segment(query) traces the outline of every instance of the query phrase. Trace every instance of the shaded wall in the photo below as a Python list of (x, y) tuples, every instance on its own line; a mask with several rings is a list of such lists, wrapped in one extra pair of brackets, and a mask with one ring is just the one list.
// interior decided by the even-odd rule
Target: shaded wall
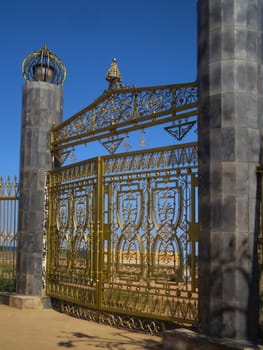
[(263, 1), (259, 0), (199, 0), (198, 5), (198, 79), (201, 108), (199, 122), (200, 195), (199, 199), (200, 229), (200, 313), (201, 331), (206, 334), (222, 338), (246, 339), (255, 340), (257, 336), (258, 312), (257, 263), (255, 239), (258, 233), (257, 182), (256, 169), (260, 159), (260, 147), (262, 128), (262, 14)]
[(50, 142), (50, 130), (53, 124), (59, 124), (62, 120), (62, 111), (63, 95), (61, 87), (49, 83), (37, 81), (27, 81), (23, 88), (22, 115), (20, 169), (20, 190), (18, 232), (17, 263), (17, 293), (27, 295), (42, 295), (42, 268), (43, 246), (44, 197), (44, 192), (46, 181), (46, 173), (51, 167)]

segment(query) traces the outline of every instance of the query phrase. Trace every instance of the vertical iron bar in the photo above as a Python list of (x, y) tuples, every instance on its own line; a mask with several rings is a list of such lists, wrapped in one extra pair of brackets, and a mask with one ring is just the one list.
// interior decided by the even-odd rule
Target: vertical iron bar
[[(13, 244), (12, 242), (13, 250), (13, 269), (14, 279), (16, 276), (16, 248), (17, 250), (16, 243), (16, 238), (17, 240), (16, 233), (16, 223), (17, 209), (16, 205), (17, 201), (15, 199), (13, 202), (14, 207), (13, 216)], [(14, 187), (16, 185), (15, 183)]]
[[(112, 191), (112, 182), (110, 185), (108, 182), (107, 187), (107, 192), (104, 192), (103, 197), (103, 201), (107, 200), (107, 234), (105, 238), (105, 234), (104, 236), (104, 240), (106, 239), (107, 241), (107, 268), (106, 266), (107, 274), (107, 281), (109, 281), (111, 277), (112, 264), (114, 263), (112, 259), (112, 246), (111, 248), (112, 226), (110, 221), (111, 219), (111, 213), (112, 207), (111, 209)], [(103, 249), (105, 249), (104, 242), (103, 243)], [(105, 194), (107, 194), (106, 198), (105, 199)]]
[[(56, 262), (53, 257), (52, 255), (54, 247), (52, 249), (52, 238), (54, 244), (54, 238), (50, 236), (55, 233), (51, 230), (51, 226), (52, 228), (56, 222), (56, 215), (54, 212), (53, 200), (52, 191), (52, 176), (49, 172), (47, 175), (47, 184), (48, 206), (47, 211), (48, 209), (47, 220), (47, 253), (46, 260), (47, 258), (46, 267), (46, 287), (48, 292), (49, 287), (49, 283), (48, 283), (50, 271), (50, 267), (52, 263), (52, 262), (56, 264)], [(55, 195), (57, 196), (57, 192)]]
[(147, 184), (147, 199), (146, 210), (147, 210), (146, 214), (147, 226), (146, 224), (147, 230), (147, 246), (146, 250), (147, 258), (147, 272), (146, 276), (147, 280), (147, 286), (149, 289), (150, 285), (152, 271), (151, 266), (151, 252), (152, 254), (151, 247), (151, 234), (150, 229), (151, 231), (150, 221), (151, 201), (150, 197), (151, 193), (151, 186), (150, 182), (151, 182), (150, 174), (149, 173), (149, 177), (146, 178)]
[(90, 229), (90, 275), (91, 283), (94, 284), (94, 278), (96, 282), (96, 277), (94, 273), (95, 272), (94, 253), (95, 251), (94, 246), (95, 242), (94, 235), (95, 237), (94, 230), (94, 223), (93, 219), (94, 219), (93, 217), (91, 222)]
[[(191, 285), (192, 291), (194, 291), (196, 287), (195, 268), (196, 270), (195, 263), (196, 265), (195, 259), (196, 249), (196, 243), (195, 239), (192, 239), (191, 242)], [(195, 211), (196, 207), (195, 188), (195, 183), (194, 174), (191, 173), (191, 216), (191, 220), (189, 220), (193, 223), (195, 223), (195, 218), (196, 214)]]
[(95, 241), (95, 245), (96, 277), (97, 299), (97, 306), (98, 310), (101, 310), (102, 300), (102, 282), (103, 250), (103, 241), (102, 237), (103, 233), (103, 204), (102, 200), (103, 196), (103, 160), (100, 156), (97, 159), (97, 182), (96, 205), (96, 210), (95, 214), (97, 225)]

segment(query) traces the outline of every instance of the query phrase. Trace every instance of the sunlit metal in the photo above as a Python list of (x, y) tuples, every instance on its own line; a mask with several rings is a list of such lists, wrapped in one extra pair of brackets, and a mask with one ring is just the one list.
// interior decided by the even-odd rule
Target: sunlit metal
[(130, 131), (146, 129), (148, 127), (178, 120), (182, 120), (187, 117), (189, 121), (196, 123), (198, 111), (197, 83), (190, 83), (188, 84), (182, 84), (144, 88), (137, 88), (133, 87), (110, 90), (106, 90), (104, 94), (87, 107), (58, 126), (55, 126), (52, 130), (51, 150), (54, 158), (60, 161), (67, 158), (66, 153), (74, 146), (94, 141), (101, 141), (118, 139), (118, 135), (125, 135)]
[(109, 83), (109, 89), (115, 89), (120, 87), (120, 83), (122, 79), (121, 76), (117, 63), (117, 59), (115, 58), (114, 57), (110, 68), (107, 73), (105, 78)]
[(9, 176), (5, 182), (1, 176), (0, 178), (0, 291), (11, 292), (15, 292), (16, 266), (16, 256), (17, 234), (17, 224), (18, 202), (18, 186), (17, 179), (12, 180)]
[(184, 324), (194, 324), (197, 320), (197, 235), (192, 234), (193, 227), (198, 227), (196, 205), (197, 201), (198, 169), (197, 144), (193, 143), (185, 145), (160, 148), (156, 150), (149, 150), (102, 157), (51, 171), (49, 177), (49, 218), (47, 288), (48, 295), (64, 301), (64, 308), (74, 313), (82, 307), (91, 310), (86, 312), (86, 318), (96, 310), (101, 322), (117, 324), (129, 318), (129, 324), (138, 324), (137, 318), (141, 319), (156, 320), (156, 327), (152, 324), (153, 329), (159, 330), (158, 321), (169, 321)]
[(52, 83), (52, 84), (63, 85), (66, 77), (66, 70), (64, 65), (62, 61), (54, 54), (50, 51), (45, 44), (44, 47), (39, 50), (28, 55), (24, 60), (22, 64), (22, 70), (23, 76), (25, 80), (36, 81), (42, 81)]
[(111, 137), (105, 141), (101, 141), (101, 143), (109, 153), (114, 154), (117, 149), (120, 145), (124, 139), (124, 137), (123, 137), (113, 136), (115, 137)]
[[(167, 322), (192, 325), (197, 323), (198, 312), (197, 265), (199, 227), (197, 205), (198, 183), (198, 156), (196, 143), (174, 145), (147, 150), (146, 128), (172, 122), (166, 130), (181, 141), (197, 121), (198, 111), (197, 84), (193, 83), (141, 88), (125, 87), (120, 84), (121, 76), (115, 59), (105, 77), (109, 82), (109, 89), (89, 106), (53, 129), (51, 136), (51, 147), (54, 163), (63, 164), (77, 146), (88, 142), (99, 141), (111, 155), (94, 158), (50, 171), (48, 185), (48, 235), (47, 294), (52, 297), (55, 307), (68, 314), (109, 324), (159, 334)], [(144, 150), (130, 153), (129, 134), (136, 130), (141, 132), (139, 143)], [(122, 142), (127, 152), (122, 154), (114, 154)]]
[(139, 142), (140, 146), (145, 147), (146, 145), (145, 132), (143, 129), (141, 132), (141, 138)]

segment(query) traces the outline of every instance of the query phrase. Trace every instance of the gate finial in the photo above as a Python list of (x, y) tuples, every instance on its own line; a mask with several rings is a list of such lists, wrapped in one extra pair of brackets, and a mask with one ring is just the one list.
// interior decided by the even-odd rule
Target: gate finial
[(22, 64), (22, 70), (23, 76), (25, 80), (36, 81), (42, 81), (58, 85), (63, 85), (64, 81), (66, 77), (66, 70), (64, 65), (62, 61), (54, 54), (49, 50), (46, 43), (40, 50), (32, 53), (27, 56), (24, 60)]
[(113, 58), (111, 66), (108, 71), (105, 78), (109, 83), (109, 89), (114, 89), (118, 88), (120, 84), (119, 84), (122, 80), (121, 74), (118, 67), (116, 58)]

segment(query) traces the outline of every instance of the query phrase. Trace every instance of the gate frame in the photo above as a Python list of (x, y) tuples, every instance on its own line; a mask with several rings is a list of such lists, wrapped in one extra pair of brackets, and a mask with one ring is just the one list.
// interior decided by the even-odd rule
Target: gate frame
[[(198, 114), (197, 91), (196, 83), (159, 86), (147, 88), (124, 88), (119, 86), (106, 92), (90, 105), (69, 119), (52, 129), (51, 138), (51, 150), (54, 167), (61, 166), (73, 151), (75, 146), (89, 142), (111, 138), (114, 150), (115, 144), (119, 139), (120, 135), (136, 130), (169, 122), (174, 122), (168, 131), (180, 142), (188, 130), (196, 123)], [(119, 314), (116, 320), (104, 318), (102, 314), (106, 312), (101, 306), (102, 300), (100, 284), (102, 272), (98, 267), (102, 257), (100, 248), (94, 263), (96, 267), (97, 294), (98, 306), (97, 310), (84, 311), (81, 306), (73, 305), (71, 301), (63, 300), (59, 301), (54, 299), (54, 306), (67, 313), (102, 322), (112, 323), (116, 325), (131, 328), (134, 321), (124, 319)], [(104, 157), (98, 157), (96, 210), (99, 216), (98, 221), (94, 223), (96, 239), (94, 249), (100, 246), (103, 229), (99, 223), (103, 222), (102, 201), (103, 188), (102, 183), (102, 161)], [(142, 322), (140, 327), (144, 332), (147, 328), (151, 333), (159, 333), (164, 327), (153, 320)], [(189, 239), (190, 244), (198, 240), (198, 234), (199, 230), (198, 223), (193, 223), (190, 228)], [(50, 236), (50, 215), (55, 215), (49, 211), (49, 218), (48, 233)], [(192, 124), (190, 128), (187, 124), (189, 117)], [(50, 259), (48, 255), (48, 266), (50, 266)], [(47, 295), (52, 295), (47, 288)], [(180, 123), (186, 119), (186, 123)], [(186, 132), (183, 127), (188, 128)], [(156, 147), (155, 151), (161, 149)], [(175, 125), (174, 123), (180, 121)]]

